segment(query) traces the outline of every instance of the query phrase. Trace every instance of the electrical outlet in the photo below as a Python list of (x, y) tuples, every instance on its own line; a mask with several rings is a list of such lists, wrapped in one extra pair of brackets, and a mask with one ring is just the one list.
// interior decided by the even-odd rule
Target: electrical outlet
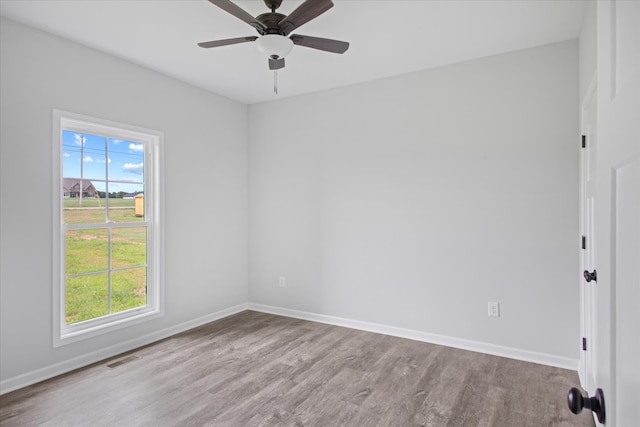
[(279, 279), (279, 286), (282, 287), (286, 287), (286, 278), (284, 276), (280, 276)]
[(488, 302), (488, 316), (493, 317), (500, 317), (499, 302)]

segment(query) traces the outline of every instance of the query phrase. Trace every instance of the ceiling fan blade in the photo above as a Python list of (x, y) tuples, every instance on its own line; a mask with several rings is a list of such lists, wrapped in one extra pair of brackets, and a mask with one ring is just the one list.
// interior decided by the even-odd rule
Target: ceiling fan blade
[(324, 51), (341, 54), (347, 51), (350, 43), (342, 41), (295, 34), (290, 36), (290, 38), (296, 46), (297, 45), (302, 46)]
[(281, 69), (285, 67), (285, 62), (284, 58), (269, 58), (269, 69), (272, 70), (276, 70)]
[(234, 16), (250, 25), (255, 28), (262, 34), (266, 28), (263, 24), (258, 21), (251, 15), (243, 9), (233, 3), (229, 0), (209, 0), (209, 2)]
[(279, 23), (280, 31), (286, 36), (292, 31), (320, 15), (335, 5), (331, 0), (307, 0), (297, 8), (290, 14), (281, 21)]
[(203, 42), (198, 43), (198, 46), (205, 48), (210, 48), (223, 46), (255, 41), (259, 37), (255, 36), (246, 36), (248, 37), (243, 37), (213, 41)]

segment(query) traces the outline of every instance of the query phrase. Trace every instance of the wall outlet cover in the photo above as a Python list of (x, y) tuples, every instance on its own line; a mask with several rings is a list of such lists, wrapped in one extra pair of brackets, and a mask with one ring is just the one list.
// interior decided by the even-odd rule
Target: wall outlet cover
[(500, 317), (499, 302), (488, 302), (488, 316), (493, 317)]

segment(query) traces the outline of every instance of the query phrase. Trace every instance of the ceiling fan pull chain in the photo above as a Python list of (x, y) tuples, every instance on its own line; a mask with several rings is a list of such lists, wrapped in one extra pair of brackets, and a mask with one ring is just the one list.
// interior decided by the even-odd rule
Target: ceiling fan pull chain
[(277, 96), (278, 92), (278, 88), (277, 75), (277, 70), (274, 70), (274, 92)]

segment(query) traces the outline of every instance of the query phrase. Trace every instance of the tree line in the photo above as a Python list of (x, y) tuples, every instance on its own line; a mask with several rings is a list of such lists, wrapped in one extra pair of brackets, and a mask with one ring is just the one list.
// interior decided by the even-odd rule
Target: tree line
[[(128, 192), (120, 191), (118, 192), (112, 192), (108, 194), (108, 197), (111, 198), (123, 198), (127, 193)], [(107, 193), (102, 191), (97, 191), (99, 198), (105, 198), (107, 197)]]

